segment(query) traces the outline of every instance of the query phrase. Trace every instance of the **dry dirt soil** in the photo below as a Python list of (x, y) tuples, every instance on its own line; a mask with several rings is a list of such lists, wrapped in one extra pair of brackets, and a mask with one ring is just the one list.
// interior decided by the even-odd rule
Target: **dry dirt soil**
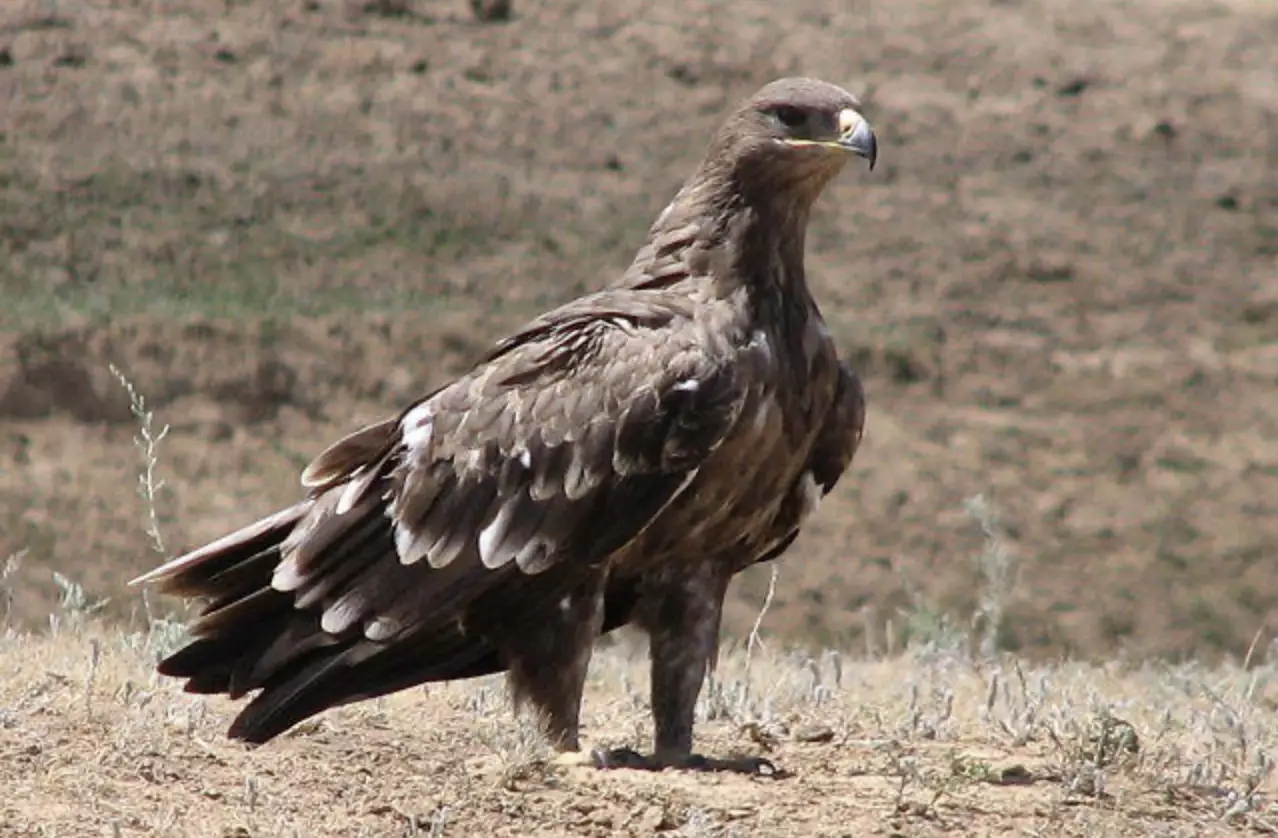
[[(938, 836), (1052, 836), (1056, 838), (1213, 838), (1276, 834), (1278, 815), (1274, 808), (1278, 663), (1259, 654), (1250, 666), (1027, 664), (999, 658), (979, 662), (935, 647), (885, 661), (756, 652), (747, 671), (741, 651), (729, 651), (699, 711), (698, 748), (711, 756), (763, 755), (780, 770), (772, 777), (555, 767), (530, 722), (513, 720), (498, 682), (486, 681), (419, 689), (333, 711), (258, 749), (224, 739), (234, 704), (184, 695), (170, 678), (157, 680), (151, 667), (165, 633), (128, 635), (91, 625), (77, 630), (64, 618), (58, 633), (36, 637), (0, 633), (0, 834), (8, 838), (79, 838), (83, 836), (158, 836), (162, 838), (474, 838), (607, 838), (613, 836), (692, 838), (931, 838)], [(642, 654), (623, 643), (596, 656), (587, 689), (583, 732), (591, 745), (645, 747), (649, 736)]]
[[(121, 582), (155, 563), (137, 487), (136, 423), (110, 362), (133, 381), (168, 432), (159, 449), (158, 528), (170, 553), (196, 545), (297, 497), (296, 470), (330, 440), (399, 406), (460, 370), (501, 335), (541, 309), (603, 284), (625, 267), (649, 223), (689, 172), (726, 108), (770, 78), (799, 72), (835, 80), (862, 94), (883, 146), (877, 171), (849, 170), (821, 201), (809, 243), (811, 281), (842, 350), (864, 373), (872, 406), (865, 445), (848, 475), (784, 563), (765, 631), (801, 642), (873, 651), (1000, 604), (999, 646), (1029, 656), (1238, 656), (1275, 628), (1278, 572), (1278, 7), (1268, 0), (893, 0), (515, 2), (510, 19), (480, 22), (464, 0), (249, 2), (242, 0), (105, 0), (89, 3), (8, 2), (0, 17), (0, 556), (26, 551), (9, 585), (17, 618), (41, 622), (56, 597), (51, 568), (81, 582), (120, 616), (136, 607)], [(963, 502), (982, 493), (997, 510), (1013, 572), (1001, 581), (983, 579), (984, 537)], [(729, 630), (740, 633), (764, 598), (766, 571), (735, 585)]]

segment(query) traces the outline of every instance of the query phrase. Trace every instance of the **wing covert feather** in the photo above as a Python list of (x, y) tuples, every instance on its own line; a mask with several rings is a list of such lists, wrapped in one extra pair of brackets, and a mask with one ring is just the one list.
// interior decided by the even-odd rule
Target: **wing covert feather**
[[(497, 348), (486, 362), (402, 413), (387, 444), (383, 425), (351, 435), (320, 456), (307, 476), (322, 487), (312, 512), (283, 552), (273, 583), (278, 590), (294, 591), (298, 607), (319, 606), (324, 630), (340, 635), (361, 626), (366, 636), (380, 640), (409, 629), (424, 630), (458, 618), (470, 603), (517, 578), (561, 565), (584, 571), (634, 538), (677, 495), (737, 422), (750, 383), (732, 357), (710, 358), (689, 333), (681, 336), (678, 312), (666, 304), (642, 312), (632, 300), (621, 306), (596, 306), (594, 315), (577, 307), (541, 319)], [(380, 536), (357, 522), (372, 505), (381, 511)], [(335, 471), (346, 462), (346, 481)]]

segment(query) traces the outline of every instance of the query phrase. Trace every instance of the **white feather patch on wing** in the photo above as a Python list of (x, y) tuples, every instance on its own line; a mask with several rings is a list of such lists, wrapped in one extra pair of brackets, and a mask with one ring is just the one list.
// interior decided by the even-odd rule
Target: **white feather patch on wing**
[(498, 552), (497, 548), (501, 546), (509, 529), (516, 505), (513, 499), (508, 499), (500, 508), (498, 512), (488, 524), (483, 527), (479, 535), (478, 544), (481, 561), (484, 566), (491, 569), (498, 567), (509, 561), (511, 557), (508, 551)]
[(274, 590), (287, 593), (296, 590), (301, 587), (305, 580), (304, 576), (300, 573), (295, 562), (290, 559), (279, 563), (272, 573), (271, 586)]
[(344, 487), (335, 508), (335, 514), (342, 515), (350, 511), (364, 494), (373, 480), (377, 477), (377, 471), (363, 467), (352, 474), (352, 478)]
[(384, 642), (393, 638), (402, 628), (402, 623), (397, 619), (383, 616), (366, 623), (364, 630), (364, 634), (367, 639), (374, 642)]
[(823, 492), (814, 477), (811, 471), (807, 471), (801, 476), (799, 488), (802, 494), (802, 502), (799, 516), (800, 522), (804, 521), (812, 515), (818, 508), (823, 497)]
[(425, 533), (416, 533), (403, 523), (397, 523), (394, 528), (394, 538), (397, 554), (402, 565), (411, 565), (416, 563), (426, 556), (432, 538), (428, 538)]
[(324, 611), (321, 621), (321, 629), (332, 634), (339, 634), (345, 631), (359, 619), (361, 608), (361, 602), (351, 595), (346, 595)]
[(415, 452), (429, 447), (433, 441), (434, 427), (433, 421), (428, 420), (416, 425), (403, 424), (402, 429), (402, 439), (405, 447)]
[[(433, 452), (435, 427), (434, 423), (435, 413), (433, 406), (428, 400), (412, 408), (404, 415), (399, 424), (400, 436), (403, 446), (409, 453), (408, 459), (419, 462), (428, 462), (433, 459)], [(397, 514), (398, 502), (393, 502), (387, 513)], [(402, 559), (405, 555), (405, 551), (400, 545), (397, 532), (397, 544)]]
[(429, 400), (417, 405), (405, 413), (400, 422), (401, 433), (406, 434), (410, 431), (425, 425), (433, 425), (434, 409)]

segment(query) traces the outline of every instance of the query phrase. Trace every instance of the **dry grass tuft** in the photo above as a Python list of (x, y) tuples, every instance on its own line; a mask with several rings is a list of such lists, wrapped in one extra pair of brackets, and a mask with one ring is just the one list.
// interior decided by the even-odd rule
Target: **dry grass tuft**
[[(237, 705), (183, 694), (177, 684), (152, 673), (157, 654), (170, 645), (169, 623), (131, 634), (98, 622), (87, 602), (72, 593), (43, 634), (6, 631), (0, 642), (0, 738), (4, 743), (0, 782), (9, 791), (0, 813), (0, 834), (13, 835), (628, 835), (856, 835), (882, 831), (921, 836), (946, 832), (1075, 835), (1263, 835), (1278, 827), (1272, 808), (1278, 658), (1258, 654), (1250, 667), (1119, 663), (1030, 665), (1008, 656), (975, 656), (920, 645), (885, 660), (791, 651), (728, 649), (699, 706), (699, 743), (711, 754), (765, 754), (794, 776), (776, 781), (665, 772), (661, 775), (553, 769), (533, 721), (512, 715), (500, 680), (435, 686), (329, 712), (259, 749), (228, 742), (222, 735)], [(646, 657), (631, 637), (598, 653), (588, 688), (584, 730), (589, 744), (647, 745)]]

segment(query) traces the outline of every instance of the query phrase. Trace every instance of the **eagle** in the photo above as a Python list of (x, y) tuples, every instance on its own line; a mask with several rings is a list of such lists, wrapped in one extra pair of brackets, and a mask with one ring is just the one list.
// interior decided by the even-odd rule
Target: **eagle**
[[(715, 664), (725, 594), (735, 573), (779, 556), (848, 466), (862, 439), (866, 402), (858, 376), (842, 362), (804, 278), (805, 235), (814, 202), (852, 156), (875, 162), (878, 143), (856, 97), (836, 85), (807, 77), (770, 82), (735, 108), (714, 135), (699, 166), (653, 223), (629, 268), (614, 283), (546, 312), (498, 342), (466, 372), (389, 418), (355, 431), (321, 452), (302, 472), (303, 500), (168, 562), (131, 582), (202, 601), (188, 644), (158, 663), (160, 674), (185, 679), (186, 692), (251, 697), (226, 735), (261, 744), (323, 710), (420, 685), (505, 672), (516, 708), (533, 708), (559, 762), (607, 768), (723, 770), (763, 774), (775, 769), (765, 759), (711, 758), (693, 751), (694, 710), (705, 676)], [(579, 716), (588, 665), (597, 637), (630, 623), (649, 636), (653, 751), (582, 749)]]

